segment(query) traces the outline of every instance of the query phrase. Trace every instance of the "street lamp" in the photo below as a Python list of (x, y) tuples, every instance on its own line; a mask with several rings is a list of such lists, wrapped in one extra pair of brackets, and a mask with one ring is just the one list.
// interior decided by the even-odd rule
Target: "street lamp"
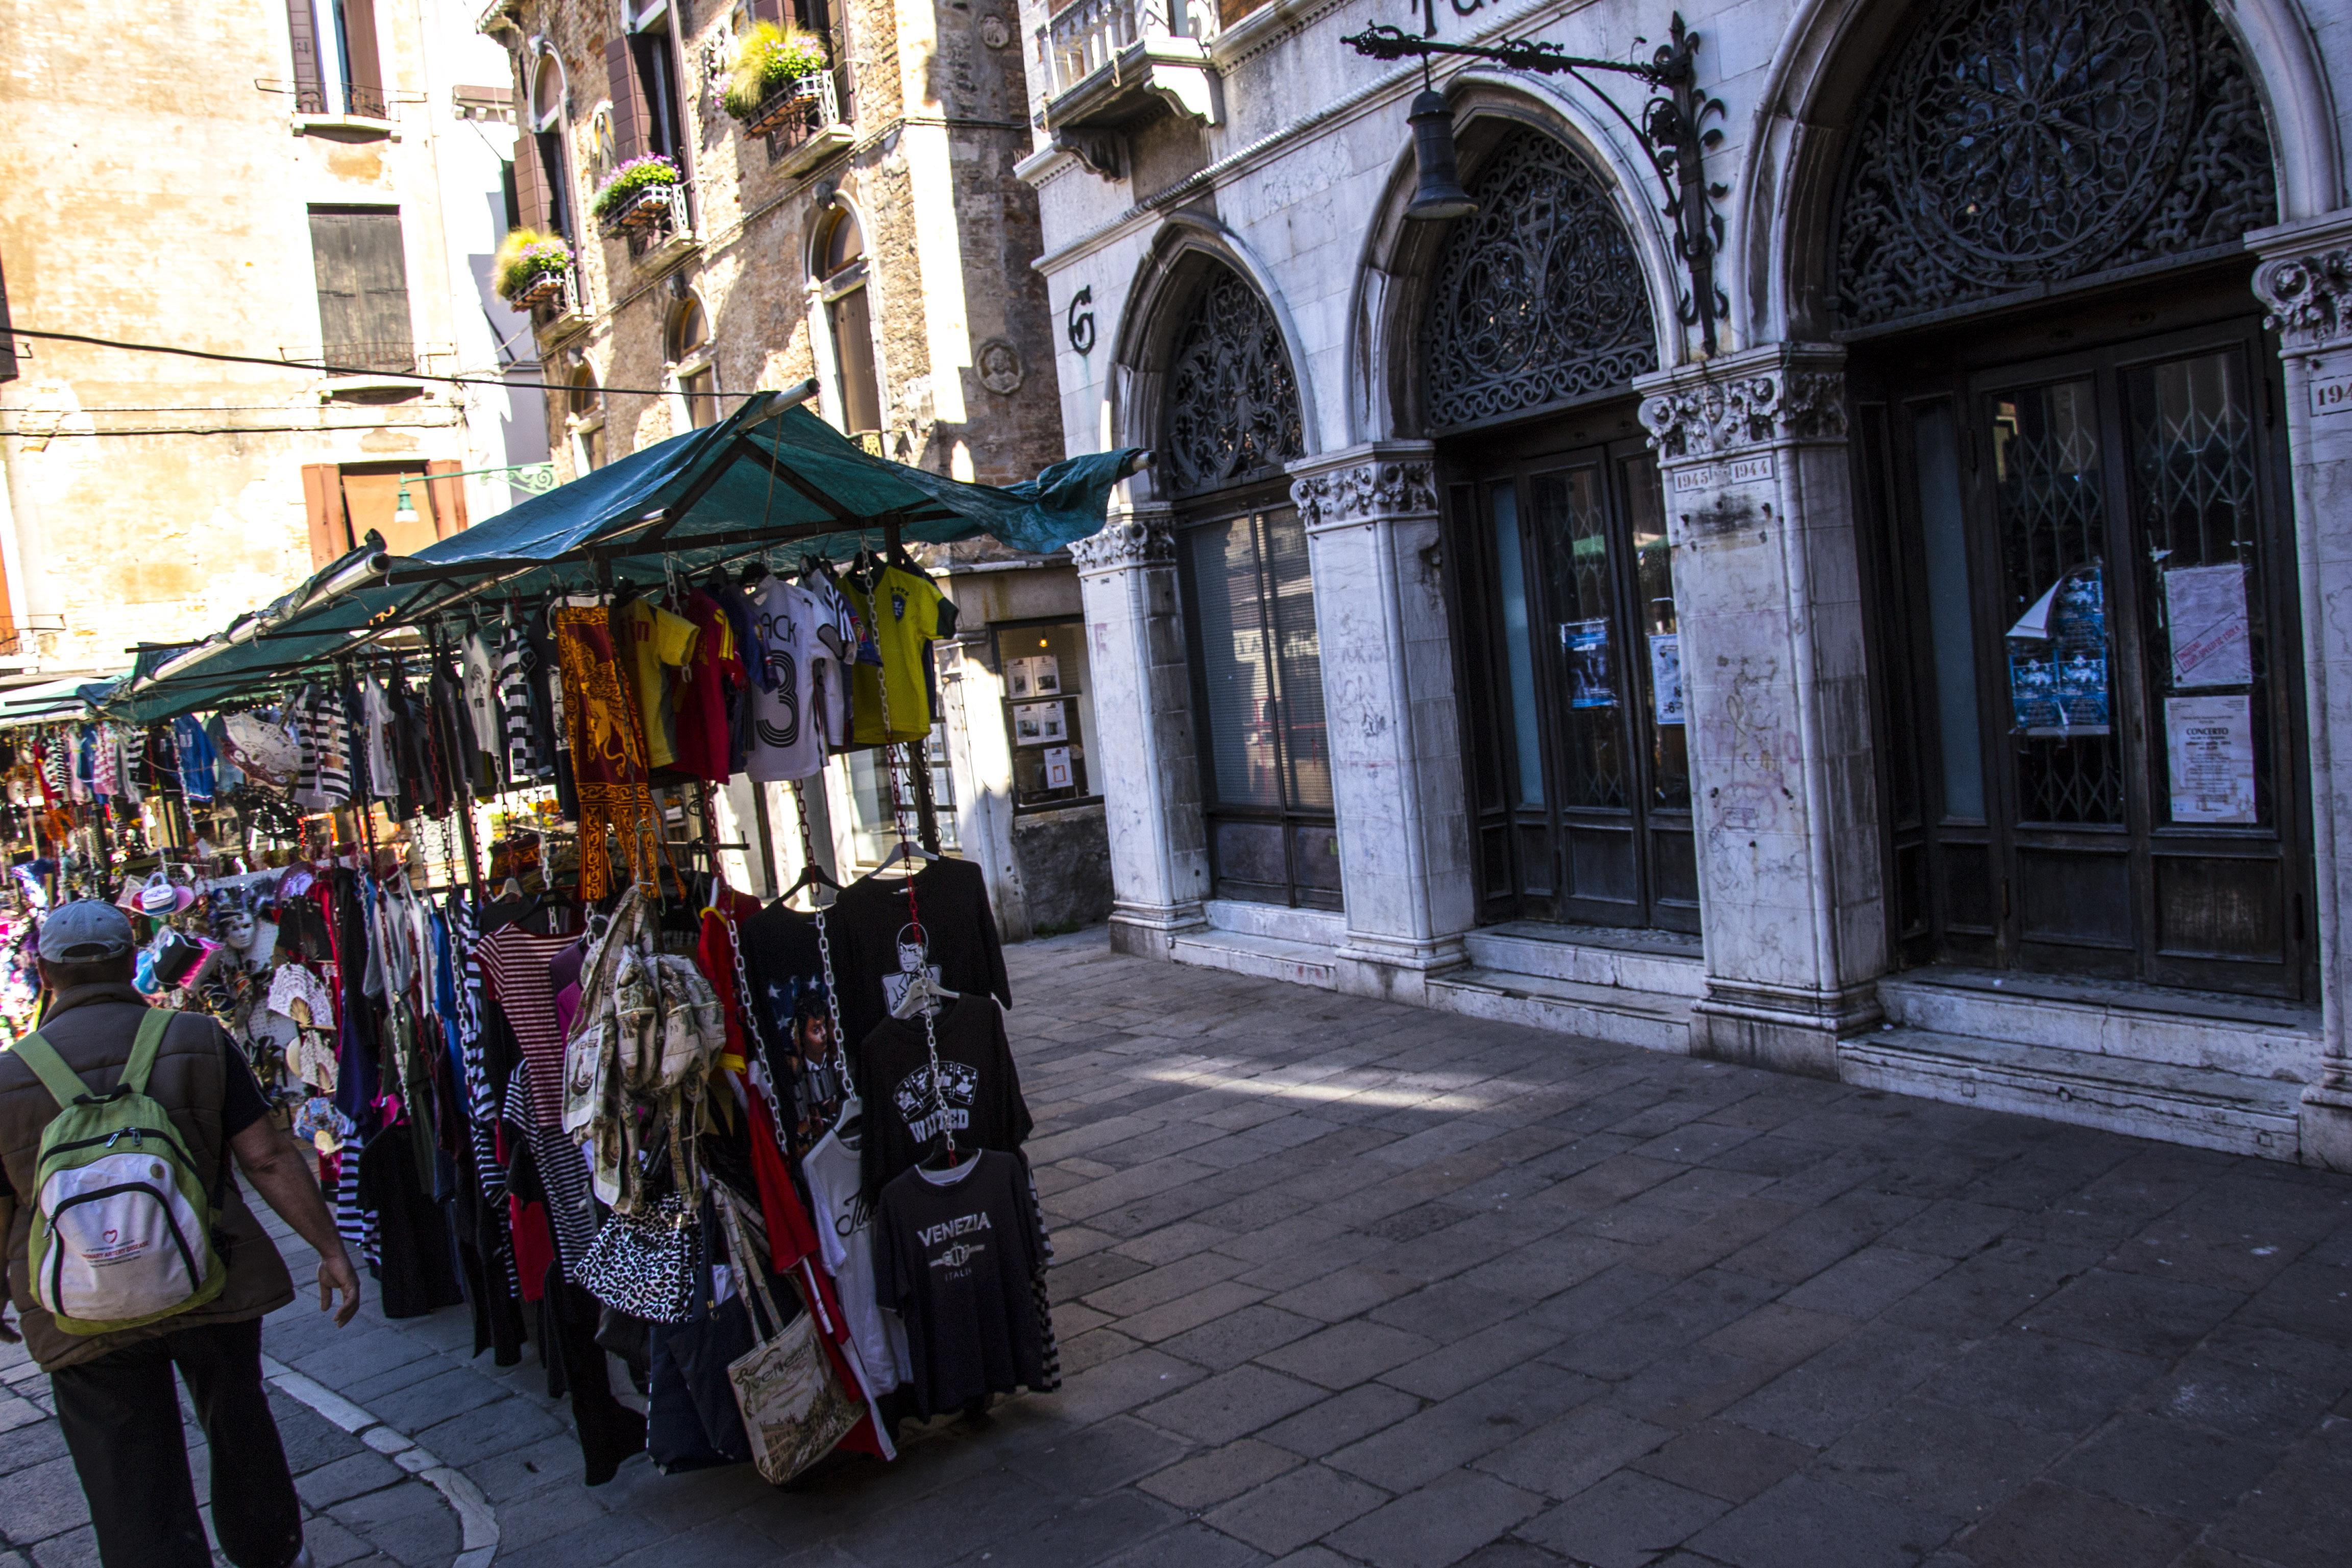
[[(1699, 328), (1706, 354), (1717, 352), (1717, 322), (1728, 315), (1729, 300), (1716, 283), (1714, 266), (1727, 226), (1712, 203), (1729, 193), (1727, 185), (1706, 184), (1703, 154), (1722, 141), (1722, 130), (1704, 124), (1709, 117), (1727, 114), (1725, 104), (1697, 89), (1695, 58), (1701, 35), (1688, 31), (1678, 12), (1672, 18), (1669, 43), (1657, 48), (1648, 63), (1569, 56), (1558, 44), (1507, 38), (1495, 46), (1459, 44), (1411, 35), (1391, 25), (1375, 25), (1342, 40), (1360, 54), (1384, 61), (1417, 57), (1423, 61), (1425, 88), (1414, 100), (1409, 118), (1413, 131), (1418, 175), (1415, 196), (1405, 211), (1410, 218), (1433, 220), (1463, 216), (1476, 208), (1459, 184), (1451, 114), (1428, 77), (1428, 60), (1440, 54), (1488, 60), (1512, 69), (1569, 75), (1583, 84), (1636, 136), (1662, 186), (1661, 208), (1674, 234), (1674, 249), (1686, 269), (1689, 289), (1680, 300), (1680, 320)], [(1639, 124), (1584, 75), (1587, 70), (1633, 76), (1654, 89)]]

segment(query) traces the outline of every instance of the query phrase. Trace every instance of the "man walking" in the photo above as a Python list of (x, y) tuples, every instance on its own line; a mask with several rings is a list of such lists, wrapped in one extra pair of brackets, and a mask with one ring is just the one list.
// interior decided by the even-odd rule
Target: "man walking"
[[(43, 1131), (60, 1112), (59, 1099), (21, 1050), (0, 1053), (0, 1232), (7, 1237), (7, 1279), (27, 1350), (52, 1379), (58, 1420), (86, 1494), (104, 1568), (210, 1568), (211, 1561), (188, 1468), (173, 1371), (176, 1365), (210, 1445), (213, 1523), (224, 1554), (239, 1568), (307, 1568), (299, 1505), (260, 1373), (261, 1317), (294, 1299), (286, 1266), (227, 1173), (230, 1155), (256, 1191), (318, 1254), (321, 1310), (341, 1292), (340, 1326), (358, 1310), (358, 1282), (305, 1155), (272, 1122), (249, 1064), (222, 1027), (202, 1014), (177, 1014), (162, 1029), (143, 1092), (164, 1110), (200, 1180), (211, 1184), (212, 1244), (226, 1272), (218, 1294), (141, 1326), (101, 1332), (68, 1331), (39, 1304), (30, 1275)], [(134, 940), (128, 918), (112, 905), (92, 900), (62, 904), (38, 932), (38, 966), (50, 999), (37, 1036), (96, 1098), (123, 1079), (150, 1005), (131, 984)]]

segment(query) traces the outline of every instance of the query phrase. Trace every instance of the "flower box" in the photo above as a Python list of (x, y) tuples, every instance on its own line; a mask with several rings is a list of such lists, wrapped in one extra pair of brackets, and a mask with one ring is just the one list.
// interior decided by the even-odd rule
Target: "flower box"
[(821, 86), (824, 79), (820, 74), (793, 79), (769, 95), (741, 122), (747, 134), (762, 137), (790, 127), (807, 128), (823, 95)]

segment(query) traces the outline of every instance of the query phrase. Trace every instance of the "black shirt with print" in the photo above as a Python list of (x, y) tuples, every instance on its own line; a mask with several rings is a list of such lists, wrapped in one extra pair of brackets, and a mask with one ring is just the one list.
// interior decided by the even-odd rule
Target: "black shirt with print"
[(949, 1173), (908, 1170), (883, 1190), (875, 1224), (877, 1290), (883, 1304), (900, 1313), (908, 1332), (912, 1369), (909, 1390), (921, 1417), (957, 1409), (987, 1394), (1039, 1385), (1044, 1377), (1044, 1348), (1032, 1279), (1046, 1257), (1025, 1170), (1014, 1154), (982, 1152)]
[[(859, 1042), (888, 1015), (888, 982), (900, 973), (899, 938), (909, 922), (907, 879), (871, 876), (854, 881), (827, 910), (836, 979), (842, 989), (841, 1012), (845, 1038)], [(1013, 1003), (999, 937), (981, 868), (970, 861), (943, 859), (926, 864), (913, 878), (916, 908), (940, 984), (948, 991), (992, 994), (1007, 1007)]]
[(997, 1004), (987, 994), (963, 994), (943, 1005), (933, 1021), (944, 1110), (933, 1087), (923, 1019), (886, 1019), (867, 1036), (856, 1059), (866, 1124), (863, 1152), (864, 1180), (867, 1192), (877, 1192), (936, 1148), (943, 1130), (961, 1152), (973, 1150), (1017, 1151), (1033, 1128)]

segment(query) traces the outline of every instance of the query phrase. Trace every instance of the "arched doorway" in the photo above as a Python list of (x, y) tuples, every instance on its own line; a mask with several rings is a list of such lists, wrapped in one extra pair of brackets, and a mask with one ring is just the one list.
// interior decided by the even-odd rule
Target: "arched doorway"
[(1481, 919), (1525, 918), (1696, 932), (1699, 910), (1672, 570), (1658, 474), (1636, 420), (1632, 379), (1657, 367), (1657, 336), (1640, 262), (1606, 184), (1564, 142), (1531, 127), (1507, 130), (1475, 165), (1467, 185), (1480, 210), (1455, 223), (1438, 247), (1422, 316), (1420, 422), (1436, 442), (1451, 559), (1460, 563), (1455, 609)]
[(1876, 637), (1895, 949), (1906, 963), (1942, 961), (2297, 997), (2312, 992), (2308, 803), (2294, 550), (2288, 522), (2278, 357), (2252, 295), (2243, 235), (2276, 216), (2270, 147), (2247, 65), (2221, 19), (2200, 0), (1939, 0), (1893, 46), (1862, 95), (1828, 229), (1826, 313), (1849, 350), (1858, 481), (1878, 590)]
[(1187, 259), (1159, 385), (1160, 482), (1171, 502), (1200, 761), (1202, 814), (1215, 897), (1338, 910), (1341, 890), (1319, 648), (1306, 534), (1287, 492), (1283, 467), (1306, 454), (1300, 391), (1281, 332), (1264, 297), (1230, 265), (1200, 255)]

